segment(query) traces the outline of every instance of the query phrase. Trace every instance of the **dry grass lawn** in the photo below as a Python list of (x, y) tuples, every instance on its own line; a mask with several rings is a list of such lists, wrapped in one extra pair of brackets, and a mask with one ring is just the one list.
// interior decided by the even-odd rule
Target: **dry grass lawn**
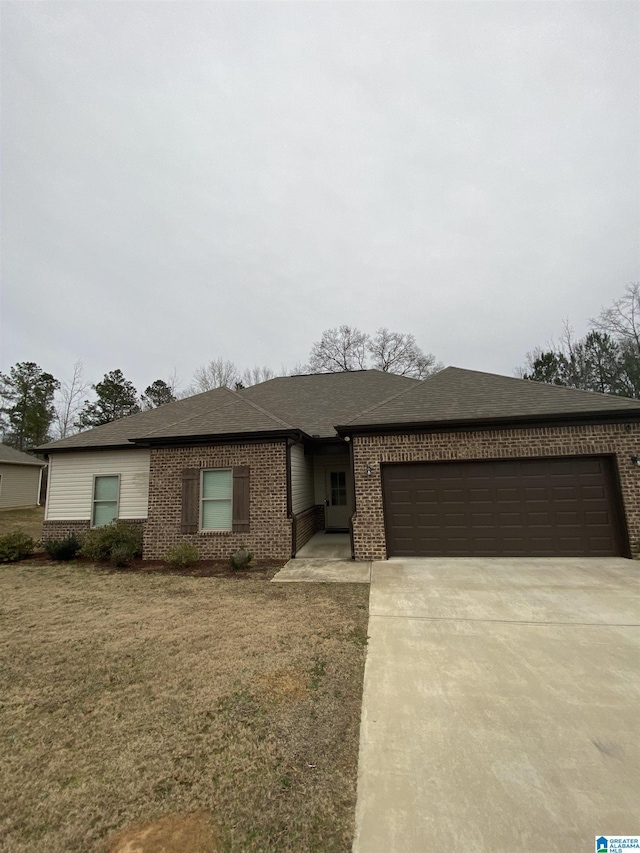
[(42, 536), (42, 532), (44, 516), (44, 507), (35, 507), (11, 509), (0, 509), (0, 536), (17, 529), (21, 529), (35, 540), (40, 540)]
[(0, 850), (24, 853), (217, 853), (221, 851), (324, 853), (350, 850), (352, 840), (360, 706), (366, 639), (368, 586), (362, 585), (271, 584), (261, 580), (182, 577), (103, 572), (89, 566), (20, 563), (0, 568)]

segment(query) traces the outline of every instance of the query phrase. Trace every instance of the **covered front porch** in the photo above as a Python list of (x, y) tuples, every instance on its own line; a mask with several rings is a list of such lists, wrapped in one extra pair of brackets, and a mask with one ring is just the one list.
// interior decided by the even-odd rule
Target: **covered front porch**
[[(349, 536), (351, 517), (354, 510), (354, 495), (353, 480), (348, 443), (342, 440), (321, 441), (293, 443), (289, 448), (289, 477), (290, 513), (293, 520), (292, 531), (292, 555), (303, 557), (301, 551), (309, 546), (313, 549), (322, 549), (321, 557), (341, 546), (341, 558), (351, 559), (351, 549)], [(327, 539), (315, 538), (317, 534), (327, 535)], [(307, 559), (317, 556), (305, 552)]]

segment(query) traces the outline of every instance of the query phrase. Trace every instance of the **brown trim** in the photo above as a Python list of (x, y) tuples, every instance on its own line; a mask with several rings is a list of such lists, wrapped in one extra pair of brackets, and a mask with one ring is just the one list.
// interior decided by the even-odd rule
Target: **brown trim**
[(503, 418), (493, 418), (440, 421), (415, 421), (404, 423), (394, 423), (358, 425), (339, 425), (334, 428), (342, 437), (373, 433), (385, 435), (443, 432), (463, 432), (480, 430), (514, 428), (538, 428), (546, 426), (580, 426), (586, 424), (610, 424), (640, 421), (640, 405), (638, 410), (580, 414), (570, 415), (564, 414), (560, 415), (518, 416)]
[(180, 529), (182, 534), (193, 534), (198, 533), (200, 508), (200, 468), (183, 468), (181, 478), (182, 487), (181, 508), (181, 525)]
[(357, 500), (355, 474), (355, 463), (353, 446), (353, 442), (349, 440), (348, 444), (350, 465), (350, 471), (352, 484), (353, 502), (353, 510), (349, 520), (349, 529), (351, 553), (351, 559), (355, 561), (355, 546), (353, 524), (353, 520), (357, 512)]
[[(136, 447), (189, 447), (201, 445), (207, 445), (214, 446), (222, 444), (266, 443), (277, 443), (288, 438), (300, 439), (305, 435), (299, 430), (273, 430), (244, 433), (185, 435), (172, 437), (132, 438), (130, 443)], [(111, 449), (110, 446), (104, 445), (103, 449)]]
[(291, 558), (295, 557), (296, 551), (296, 534), (297, 522), (292, 510), (292, 486), (291, 477), (292, 473), (291, 466), (291, 452), (292, 442), (288, 439), (286, 445), (285, 459), (286, 477), (286, 504), (287, 518), (292, 519), (291, 530)]
[(243, 466), (234, 466), (232, 470), (232, 532), (237, 533), (246, 533), (250, 532), (250, 467), (245, 465)]

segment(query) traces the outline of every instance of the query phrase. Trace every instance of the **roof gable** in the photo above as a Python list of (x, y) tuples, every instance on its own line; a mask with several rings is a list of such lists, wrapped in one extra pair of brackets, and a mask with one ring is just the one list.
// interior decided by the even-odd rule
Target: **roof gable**
[(150, 438), (189, 436), (230, 432), (247, 433), (292, 428), (281, 420), (247, 401), (243, 401), (237, 393), (222, 387), (170, 403), (151, 410), (132, 415), (43, 446), (41, 450), (84, 449), (102, 447), (114, 447), (133, 446), (135, 440)]

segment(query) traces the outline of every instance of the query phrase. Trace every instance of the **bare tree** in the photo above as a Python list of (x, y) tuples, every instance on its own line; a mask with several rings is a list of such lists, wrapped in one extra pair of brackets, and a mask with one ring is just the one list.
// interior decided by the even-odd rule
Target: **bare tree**
[(189, 389), (191, 394), (195, 394), (211, 390), (220, 387), (234, 388), (240, 378), (236, 366), (230, 361), (220, 358), (211, 361), (206, 365), (202, 365), (195, 370), (193, 377), (193, 381)]
[(591, 320), (592, 326), (610, 335), (624, 347), (631, 347), (636, 355), (640, 355), (640, 281), (627, 285), (624, 295), (613, 303), (611, 307), (602, 310), (598, 318)]
[(178, 372), (176, 367), (174, 367), (167, 380), (167, 384), (171, 392), (176, 399), (180, 398), (181, 392), (181, 381), (179, 377)]
[(368, 350), (372, 357), (373, 361), (372, 367), (382, 371), (422, 379), (442, 369), (443, 365), (431, 353), (425, 354), (418, 346), (413, 335), (396, 332), (391, 332), (386, 328), (380, 328), (376, 333), (375, 337), (369, 339)]
[(342, 326), (324, 331), (320, 341), (314, 343), (311, 351), (308, 368), (308, 372), (326, 372), (359, 370), (365, 368), (366, 352), (368, 341), (368, 336), (355, 327), (343, 325)]
[(72, 378), (68, 381), (62, 381), (55, 395), (55, 430), (59, 438), (64, 438), (77, 432), (76, 420), (83, 405), (85, 396), (90, 386), (84, 378), (82, 361), (78, 360), (74, 365)]
[(244, 370), (240, 380), (242, 387), (250, 387), (248, 386), (259, 384), (275, 377), (277, 373), (267, 366), (256, 366), (252, 368)]

